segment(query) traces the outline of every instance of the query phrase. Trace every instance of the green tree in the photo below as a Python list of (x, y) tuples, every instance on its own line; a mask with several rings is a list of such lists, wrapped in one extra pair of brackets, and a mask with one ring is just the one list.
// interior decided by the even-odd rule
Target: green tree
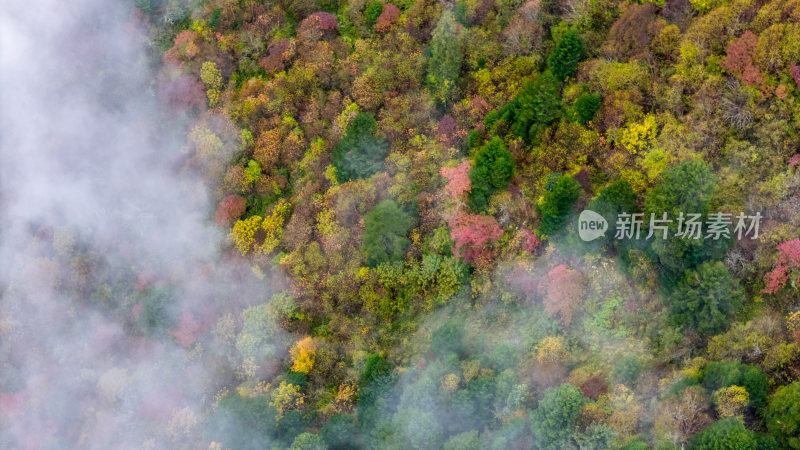
[(431, 350), (434, 355), (439, 358), (443, 358), (450, 353), (454, 353), (460, 356), (463, 351), (463, 346), (464, 324), (457, 319), (451, 318), (433, 332), (431, 339)]
[(383, 139), (376, 136), (378, 125), (373, 115), (366, 113), (358, 113), (348, 127), (344, 136), (339, 142), (333, 151), (332, 160), (337, 172), (337, 179), (343, 182), (348, 180), (368, 177), (383, 170), (383, 162), (388, 152), (388, 143)]
[(254, 182), (261, 176), (262, 172), (262, 168), (260, 164), (256, 161), (251, 159), (248, 163), (247, 167), (244, 170), (244, 181), (249, 187)]
[(574, 74), (584, 49), (583, 42), (576, 30), (572, 29), (566, 31), (550, 54), (547, 59), (547, 67), (554, 76), (561, 81)]
[(221, 398), (213, 412), (206, 427), (206, 436), (209, 441), (221, 442), (224, 448), (248, 449), (258, 449), (263, 448), (263, 443), (270, 441), (276, 430), (276, 410), (269, 405), (269, 399), (263, 396), (249, 397), (243, 397), (235, 392), (229, 392)]
[(636, 355), (626, 355), (618, 360), (614, 368), (613, 375), (616, 381), (623, 384), (630, 385), (637, 380), (642, 369), (642, 363)]
[(501, 428), (487, 433), (484, 437), (487, 442), (483, 447), (472, 447), (475, 448), (486, 448), (490, 450), (502, 450), (514, 448), (522, 448), (527, 442), (527, 425), (525, 419), (520, 417), (503, 424)]
[(663, 172), (661, 182), (653, 188), (645, 200), (645, 213), (653, 212), (660, 216), (661, 211), (670, 213), (670, 217), (677, 217), (679, 213), (696, 213), (707, 214), (709, 203), (716, 181), (716, 176), (711, 172), (711, 167), (701, 160), (690, 160), (667, 169)]
[(497, 116), (510, 124), (512, 131), (527, 142), (534, 142), (541, 131), (558, 118), (560, 114), (561, 100), (558, 81), (551, 72), (545, 71), (534, 80), (526, 84), (522, 92), (500, 110)]
[[(321, 430), (321, 434), (328, 448), (333, 449), (339, 449), (362, 448), (360, 444), (360, 437), (357, 427), (353, 424), (354, 420), (353, 416), (346, 414), (340, 413), (332, 416)], [(359, 410), (362, 408), (359, 405)]]
[(792, 384), (778, 388), (770, 398), (764, 414), (767, 427), (773, 436), (775, 436), (781, 446), (785, 448), (800, 449), (800, 382), (794, 382)]
[(443, 450), (469, 450), (482, 447), (482, 443), (478, 430), (473, 430), (465, 432), (450, 437), (443, 445)]
[(152, 5), (150, 0), (135, 0), (135, 4), (137, 8), (138, 8), (143, 12), (148, 13), (152, 11)]
[(175, 321), (173, 310), (175, 305), (175, 293), (171, 288), (155, 286), (146, 288), (137, 295), (139, 301), (136, 308), (138, 312), (136, 316), (137, 323), (144, 334), (149, 336), (161, 334), (173, 325)]
[(555, 183), (552, 189), (545, 192), (542, 198), (536, 205), (536, 210), (541, 218), (539, 230), (546, 236), (550, 236), (556, 234), (562, 227), (569, 215), (571, 211), (572, 206), (578, 198), (580, 193), (580, 184), (569, 175), (565, 174), (559, 177)]
[(378, 402), (380, 398), (390, 387), (392, 380), (392, 366), (384, 357), (378, 354), (372, 354), (367, 359), (361, 372), (359, 379), (359, 391), (358, 420), (362, 427), (368, 430), (370, 425), (375, 423), (379, 406)]
[(304, 432), (296, 436), (289, 450), (326, 450), (327, 448), (322, 438), (318, 435), (306, 432)]
[(402, 259), (409, 242), (407, 235), (412, 225), (412, 217), (406, 212), (394, 200), (388, 199), (381, 202), (364, 216), (365, 228), (361, 250), (365, 254), (368, 266), (375, 267), (382, 263)]
[(395, 422), (399, 423), (404, 431), (405, 436), (406, 448), (417, 450), (431, 450), (441, 448), (443, 441), (443, 434), (441, 425), (435, 416), (429, 412), (420, 410), (414, 406), (409, 408), (405, 408), (397, 412), (394, 417)]
[(384, 7), (381, 1), (376, 0), (368, 4), (364, 10), (364, 16), (366, 25), (370, 28), (374, 26)]
[(576, 434), (575, 439), (578, 446), (582, 450), (605, 450), (609, 448), (612, 448), (611, 443), (616, 436), (614, 430), (603, 424), (594, 424), (587, 427), (583, 432)]
[(492, 194), (497, 191), (505, 190), (514, 172), (514, 163), (511, 155), (499, 137), (495, 137), (485, 145), (475, 154), (473, 165), (469, 175), (471, 186), (469, 197), (469, 203), (472, 208), (478, 211), (484, 211)]
[(594, 211), (604, 217), (608, 222), (609, 228), (606, 232), (606, 239), (613, 239), (616, 233), (616, 219), (620, 213), (626, 213), (630, 214), (639, 212), (639, 207), (636, 202), (638, 197), (625, 179), (619, 179), (601, 190), (600, 194), (595, 198), (590, 201), (587, 209)]
[(572, 103), (569, 109), (570, 111), (571, 120), (576, 121), (584, 125), (593, 120), (596, 113), (600, 108), (602, 99), (600, 95), (596, 93), (592, 94), (588, 93), (583, 93)]
[(458, 79), (463, 57), (461, 46), (461, 41), (458, 34), (457, 23), (452, 12), (446, 9), (442, 14), (432, 35), (430, 48), (431, 56), (429, 60), (426, 80), (431, 93), (440, 103), (447, 105), (453, 98)]
[(538, 448), (545, 450), (565, 448), (569, 444), (574, 432), (574, 426), (581, 409), (588, 401), (579, 388), (569, 384), (564, 384), (557, 388), (548, 388), (531, 416), (531, 425)]
[(702, 334), (711, 334), (721, 331), (741, 305), (744, 297), (743, 291), (724, 264), (718, 261), (702, 263), (696, 270), (688, 270), (678, 284), (674, 292), (667, 300), (671, 312), (672, 320), (675, 325), (685, 325)]
[(693, 269), (708, 260), (722, 258), (731, 240), (721, 239), (697, 239), (675, 236), (678, 231), (678, 219), (680, 215), (687, 219), (689, 214), (701, 214), (699, 221), (703, 222), (709, 210), (709, 204), (717, 179), (707, 164), (700, 160), (691, 160), (664, 170), (661, 182), (653, 188), (646, 198), (644, 216), (646, 222), (652, 213), (655, 218), (661, 218), (663, 213), (667, 212), (667, 218), (673, 220), (668, 225), (669, 233), (668, 239), (662, 239), (659, 233), (652, 242), (651, 248), (656, 255), (662, 268), (661, 275), (666, 286), (671, 289), (688, 269)]
[(735, 418), (726, 418), (718, 421), (709, 426), (702, 431), (693, 435), (690, 441), (689, 449), (696, 450), (755, 450), (758, 448), (755, 433), (745, 428), (741, 421)]
[(243, 358), (253, 358), (257, 363), (265, 358), (273, 356), (276, 350), (274, 337), (276, 332), (276, 326), (273, 322), (269, 308), (269, 304), (265, 303), (264, 304), (251, 306), (242, 311), (241, 316), (242, 325), (241, 330), (236, 338), (235, 346)]

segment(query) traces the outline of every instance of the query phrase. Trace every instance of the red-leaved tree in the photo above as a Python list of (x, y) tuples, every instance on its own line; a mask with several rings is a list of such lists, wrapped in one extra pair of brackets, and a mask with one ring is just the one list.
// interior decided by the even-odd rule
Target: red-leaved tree
[(549, 271), (546, 276), (542, 281), (541, 288), (544, 292), (544, 304), (546, 314), (550, 317), (558, 317), (561, 323), (566, 326), (570, 324), (573, 314), (580, 304), (585, 292), (585, 281), (581, 272), (568, 268), (566, 264), (560, 264)]
[(237, 195), (228, 195), (220, 201), (216, 210), (214, 218), (216, 224), (221, 227), (229, 227), (245, 212), (246, 206), (246, 202), (245, 198)]
[(459, 213), (450, 222), (451, 237), (454, 242), (453, 253), (455, 257), (461, 257), (465, 263), (472, 263), (478, 267), (488, 267), (491, 262), (492, 254), (489, 246), (500, 238), (504, 233), (493, 216)]
[(180, 316), (178, 323), (174, 329), (169, 332), (173, 337), (176, 343), (188, 348), (195, 342), (201, 329), (201, 325), (190, 312), (184, 311)]
[(459, 166), (452, 168), (442, 167), (440, 170), (441, 175), (446, 178), (448, 182), (445, 188), (450, 197), (456, 200), (463, 200), (464, 195), (471, 190), (471, 183), (469, 178), (470, 162), (468, 159), (464, 159)]
[(738, 77), (747, 84), (754, 86), (761, 87), (765, 81), (764, 77), (753, 63), (753, 55), (758, 43), (758, 37), (750, 31), (746, 31), (741, 37), (730, 42), (726, 48), (726, 56), (721, 60), (720, 64), (722, 68)]
[(593, 375), (581, 384), (580, 388), (584, 395), (585, 396), (594, 400), (598, 400), (599, 396), (607, 392), (608, 388), (608, 384), (603, 376), (599, 373)]
[(766, 286), (763, 292), (770, 294), (774, 294), (784, 287), (793, 275), (794, 277), (792, 284), (794, 287), (800, 275), (792, 273), (800, 268), (800, 239), (794, 239), (782, 243), (777, 246), (779, 253), (775, 268), (765, 275), (765, 282)]
[(523, 249), (529, 252), (534, 252), (538, 249), (541, 244), (541, 242), (536, 234), (524, 228), (521, 232), (522, 245)]
[(307, 18), (303, 21), (313, 21), (317, 27), (321, 30), (326, 31), (334, 30), (338, 29), (338, 23), (336, 17), (332, 14), (328, 12), (314, 12)]
[(164, 62), (182, 65), (185, 60), (189, 60), (195, 57), (199, 50), (197, 44), (199, 37), (197, 32), (190, 30), (184, 30), (176, 35), (173, 46), (165, 52), (163, 58)]
[(790, 72), (798, 88), (799, 90), (800, 88), (800, 67), (794, 64), (790, 64)]
[(790, 168), (794, 169), (800, 166), (800, 154), (794, 154), (790, 159), (788, 164)]
[(259, 64), (266, 72), (271, 74), (282, 70), (285, 68), (284, 63), (287, 58), (288, 60), (288, 55), (290, 48), (290, 40), (283, 38), (275, 44), (271, 45), (267, 50), (267, 55), (259, 60)]
[(159, 98), (163, 105), (167, 107), (168, 112), (172, 115), (183, 112), (198, 111), (204, 111), (206, 104), (206, 94), (204, 85), (197, 79), (188, 75), (183, 74), (173, 78), (162, 81), (159, 85)]
[(401, 13), (398, 7), (390, 3), (385, 4), (381, 13), (377, 19), (376, 23), (374, 27), (375, 31), (382, 32), (388, 31), (393, 23), (400, 17)]

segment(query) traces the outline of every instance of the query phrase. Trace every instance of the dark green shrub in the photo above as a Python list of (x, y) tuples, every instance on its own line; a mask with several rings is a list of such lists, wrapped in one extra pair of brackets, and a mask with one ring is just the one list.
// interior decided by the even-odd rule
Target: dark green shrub
[(548, 388), (536, 408), (531, 415), (531, 427), (537, 439), (537, 447), (543, 450), (558, 449), (565, 448), (569, 444), (574, 433), (574, 427), (582, 407), (589, 401), (583, 395), (580, 389), (570, 384), (564, 384), (557, 388)]
[(787, 386), (783, 386), (777, 389), (775, 393), (770, 397), (769, 402), (764, 415), (767, 427), (771, 433), (784, 448), (800, 449), (800, 382), (795, 382)]
[(382, 2), (376, 0), (368, 4), (364, 10), (364, 17), (366, 25), (371, 28), (376, 24), (378, 18), (383, 10), (383, 6)]

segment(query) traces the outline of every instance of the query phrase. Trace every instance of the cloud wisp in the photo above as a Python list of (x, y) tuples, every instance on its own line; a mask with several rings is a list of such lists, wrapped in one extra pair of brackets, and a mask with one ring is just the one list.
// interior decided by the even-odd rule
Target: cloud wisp
[(210, 333), (224, 315), (266, 300), (270, 289), (246, 268), (219, 255), (221, 232), (210, 223), (207, 182), (180, 167), (186, 130), (164, 118), (154, 90), (145, 30), (136, 29), (131, 2), (86, 0), (63, 3), (52, 0), (12, 1), (0, 13), (0, 303), (0, 448), (161, 448), (169, 442), (192, 446), (189, 436), (203, 438), (197, 425), (203, 411), (213, 403), (214, 394), (235, 376), (236, 358), (226, 357), (226, 347)]

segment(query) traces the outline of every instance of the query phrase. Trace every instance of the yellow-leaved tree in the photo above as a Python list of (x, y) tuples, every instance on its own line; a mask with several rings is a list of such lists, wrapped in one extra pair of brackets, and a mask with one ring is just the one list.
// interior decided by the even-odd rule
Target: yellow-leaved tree
[(216, 106), (220, 98), (223, 79), (222, 78), (222, 74), (216, 63), (212, 61), (207, 61), (202, 64), (200, 74), (201, 81), (205, 84), (207, 91), (206, 91), (210, 107)]
[(313, 366), (317, 349), (317, 345), (310, 336), (296, 342), (294, 346), (291, 348), (290, 353), (293, 363), (291, 370), (297, 372), (301, 372), (305, 374), (309, 373)]
[(742, 417), (745, 408), (749, 401), (749, 395), (745, 387), (733, 385), (719, 389), (713, 393), (712, 398), (713, 402), (720, 417)]
[(651, 114), (646, 114), (641, 122), (632, 122), (620, 130), (616, 141), (631, 154), (639, 154), (648, 152), (655, 145), (657, 137), (657, 125), (655, 116)]
[(254, 254), (270, 254), (278, 245), (283, 235), (283, 226), (289, 214), (292, 205), (284, 199), (280, 199), (275, 206), (271, 215), (266, 217), (255, 215), (249, 217), (245, 219), (239, 220), (235, 223), (230, 233), (230, 237), (233, 241), (236, 248), (244, 255), (246, 255), (251, 252)]
[(272, 391), (270, 404), (276, 411), (276, 423), (282, 418), (286, 411), (297, 409), (303, 405), (305, 400), (304, 396), (300, 391), (299, 385), (289, 384), (284, 381)]
[(536, 359), (540, 364), (547, 363), (561, 363), (567, 360), (567, 356), (566, 345), (563, 337), (559, 336), (549, 336), (542, 339), (536, 347)]

